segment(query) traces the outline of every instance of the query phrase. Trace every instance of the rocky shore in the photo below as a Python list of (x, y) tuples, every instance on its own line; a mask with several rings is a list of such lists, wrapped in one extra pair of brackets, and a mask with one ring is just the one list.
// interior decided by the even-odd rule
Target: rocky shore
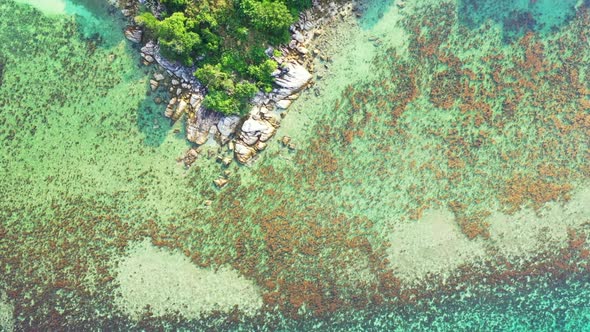
[[(318, 49), (317, 41), (324, 32), (322, 28), (327, 23), (357, 14), (362, 7), (350, 2), (338, 5), (334, 2), (324, 3), (314, 0), (314, 6), (308, 11), (301, 13), (299, 21), (291, 26), (292, 38), (290, 42), (277, 48), (282, 56), (276, 57), (273, 47), (267, 48), (267, 54), (279, 63), (279, 69), (273, 73), (275, 80), (274, 89), (269, 93), (260, 92), (253, 98), (251, 111), (245, 116), (225, 116), (202, 106), (205, 90), (193, 75), (195, 68), (188, 67), (172, 62), (161, 56), (157, 43), (146, 39), (141, 28), (132, 20), (138, 9), (138, 2), (133, 0), (118, 4), (123, 15), (129, 18), (129, 25), (125, 31), (125, 37), (133, 43), (140, 45), (141, 56), (144, 65), (154, 65), (158, 67), (150, 82), (151, 91), (155, 91), (167, 85), (169, 96), (165, 116), (176, 122), (186, 115), (186, 138), (197, 145), (188, 151), (183, 159), (186, 166), (190, 166), (199, 156), (202, 150), (200, 146), (212, 140), (221, 146), (227, 146), (238, 162), (246, 165), (252, 163), (274, 135), (292, 102), (299, 97), (300, 92), (313, 84), (314, 60), (317, 56), (328, 63), (330, 57)], [(288, 148), (294, 150), (296, 145), (287, 137), (283, 137), (282, 142)], [(232, 158), (221, 157), (227, 164), (231, 163)]]

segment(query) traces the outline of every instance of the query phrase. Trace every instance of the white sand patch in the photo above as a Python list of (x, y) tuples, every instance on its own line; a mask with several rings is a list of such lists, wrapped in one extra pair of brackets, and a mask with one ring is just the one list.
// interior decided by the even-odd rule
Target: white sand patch
[(63, 0), (15, 0), (16, 2), (29, 4), (37, 8), (42, 12), (46, 14), (65, 14), (66, 2)]
[(14, 331), (15, 322), (14, 319), (14, 307), (10, 302), (6, 294), (2, 291), (0, 291), (0, 331), (10, 332)]
[(387, 252), (390, 263), (396, 275), (403, 281), (411, 283), (431, 274), (436, 274), (444, 279), (454, 270), (461, 265), (475, 262), (485, 257), (485, 253), (483, 240), (479, 239), (469, 240), (461, 231), (452, 213), (447, 210), (428, 210), (420, 221), (406, 223), (396, 226), (389, 238), (391, 245)]
[(387, 252), (391, 267), (399, 278), (410, 284), (416, 282), (430, 274), (446, 278), (461, 265), (482, 263), (490, 257), (485, 252), (493, 252), (509, 259), (514, 263), (527, 262), (540, 253), (555, 251), (568, 245), (568, 229), (590, 228), (590, 186), (584, 186), (566, 204), (553, 202), (546, 204), (544, 208), (536, 212), (530, 209), (523, 210), (513, 215), (508, 215), (498, 212), (493, 213), (487, 220), (490, 224), (490, 238), (469, 240), (461, 231), (452, 213), (445, 210), (428, 210), (420, 221), (395, 225), (389, 239), (391, 246)]
[(241, 311), (248, 315), (254, 315), (262, 305), (262, 299), (260, 291), (254, 283), (244, 278), (236, 271), (228, 267), (224, 267), (216, 271), (198, 268), (182, 253), (156, 248), (148, 240), (131, 246), (127, 256), (123, 257), (116, 268), (117, 275), (116, 280), (120, 286), (120, 295), (116, 300), (117, 306), (132, 318), (138, 319), (148, 305), (155, 316), (161, 316), (170, 313), (177, 312), (185, 318), (199, 318), (201, 314), (205, 315), (217, 310), (224, 312), (229, 312), (237, 305)]
[(590, 186), (575, 194), (569, 202), (562, 204), (553, 202), (549, 203), (538, 213), (530, 209), (525, 209), (511, 216), (497, 212), (492, 214), (489, 219), (490, 225), (490, 240), (504, 257), (526, 259), (532, 257), (540, 252), (550, 251), (564, 247), (568, 242), (568, 228), (575, 228), (590, 221)]

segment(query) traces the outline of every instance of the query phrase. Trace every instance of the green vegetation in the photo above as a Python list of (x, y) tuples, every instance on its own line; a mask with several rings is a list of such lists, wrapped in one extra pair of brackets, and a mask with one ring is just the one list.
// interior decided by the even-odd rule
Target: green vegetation
[(300, 11), (311, 6), (311, 0), (160, 0), (167, 10), (159, 20), (149, 12), (144, 12), (136, 18), (160, 43), (162, 52), (168, 58), (180, 61), (186, 65), (196, 65), (200, 68), (195, 72), (195, 76), (207, 86), (208, 93), (204, 101), (205, 106), (225, 114), (242, 114), (247, 111), (249, 99), (259, 90), (270, 91), (273, 80), (271, 73), (277, 69), (277, 63), (266, 56), (264, 52), (268, 45), (287, 42), (289, 38), (289, 26), (294, 23)]

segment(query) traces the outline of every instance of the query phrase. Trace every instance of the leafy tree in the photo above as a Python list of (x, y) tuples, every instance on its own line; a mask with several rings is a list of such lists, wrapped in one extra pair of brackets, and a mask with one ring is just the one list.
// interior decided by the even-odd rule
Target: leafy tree
[(161, 3), (165, 5), (170, 12), (176, 12), (181, 11), (189, 4), (189, 0), (161, 0)]
[(264, 0), (260, 2), (255, 0), (241, 0), (241, 8), (243, 12), (248, 18), (256, 29), (273, 35), (277, 35), (289, 27), (296, 21), (290, 11), (284, 3), (279, 1), (274, 1)]
[(229, 51), (223, 53), (220, 59), (221, 64), (224, 69), (230, 71), (234, 71), (242, 75), (247, 74), (247, 64), (243, 56), (241, 56), (238, 52), (234, 51)]
[(300, 11), (311, 6), (311, 0), (156, 0), (165, 5), (168, 12), (161, 21), (150, 13), (143, 13), (136, 18), (137, 22), (145, 27), (159, 42), (163, 55), (169, 58), (179, 60), (188, 65), (192, 65), (194, 60), (198, 60), (199, 69), (193, 74), (207, 87), (208, 92), (204, 102), (205, 106), (225, 114), (238, 114), (247, 110), (249, 99), (260, 90), (271, 91), (273, 81), (272, 72), (276, 70), (277, 64), (264, 53), (269, 44), (284, 42), (289, 38), (289, 26), (294, 22)]
[(187, 21), (190, 22), (182, 12), (177, 12), (159, 22), (151, 13), (144, 13), (137, 18), (138, 23), (143, 24), (155, 34), (159, 41), (164, 54), (174, 59), (180, 60), (187, 65), (192, 65), (192, 53), (201, 43), (201, 39), (199, 35), (187, 28)]
[(160, 22), (152, 13), (148, 12), (144, 12), (135, 18), (135, 21), (139, 24), (144, 26), (151, 31), (155, 33), (157, 29), (159, 26)]
[(248, 82), (242, 82), (235, 85), (235, 97), (243, 103), (247, 103), (259, 90), (256, 86), (255, 84)]
[(192, 61), (185, 61), (187, 59), (201, 42), (200, 36), (196, 33), (188, 30), (186, 25), (187, 19), (182, 12), (176, 12), (159, 23), (157, 32), (160, 42), (166, 52), (175, 54), (187, 64), (192, 64)]
[(210, 64), (205, 64), (204, 66), (198, 69), (195, 73), (195, 77), (201, 81), (206, 87), (210, 89), (221, 90), (233, 91), (234, 86), (232, 78), (228, 73), (222, 70), (221, 64), (212, 65)]
[(248, 72), (257, 82), (258, 87), (266, 92), (270, 92), (272, 89), (272, 83), (274, 82), (274, 78), (270, 75), (278, 68), (278, 63), (271, 59), (268, 59), (258, 65), (252, 65), (248, 67)]
[(233, 114), (239, 114), (246, 110), (249, 100), (258, 90), (255, 84), (246, 81), (238, 83), (234, 83), (233, 77), (228, 73), (223, 70), (221, 64), (212, 65), (206, 64), (195, 72), (195, 76), (207, 87), (208, 92), (204, 100), (204, 106), (218, 111), (226, 115)]
[(302, 11), (308, 8), (311, 8), (312, 4), (312, 0), (285, 0), (285, 3), (290, 10), (297, 13), (296, 17), (298, 14), (298, 12)]
[(238, 101), (230, 96), (227, 92), (215, 90), (209, 90), (203, 101), (204, 106), (210, 109), (213, 109), (225, 115), (240, 114), (240, 106)]
[(238, 39), (242, 40), (246, 40), (248, 38), (249, 32), (248, 28), (246, 27), (238, 27), (240, 28), (236, 29), (236, 34), (238, 38)]

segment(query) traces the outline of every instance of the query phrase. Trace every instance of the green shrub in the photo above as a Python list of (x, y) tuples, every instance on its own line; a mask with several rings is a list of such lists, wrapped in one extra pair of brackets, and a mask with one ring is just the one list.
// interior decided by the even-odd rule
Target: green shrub
[(249, 34), (249, 29), (245, 27), (240, 27), (236, 29), (236, 37), (237, 35), (238, 39), (243, 40), (243, 41), (247, 39)]
[(282, 2), (264, 0), (260, 2), (255, 0), (241, 0), (241, 8), (246, 17), (248, 18), (255, 28), (271, 35), (278, 35), (290, 27), (295, 21), (295, 19), (286, 5)]
[(209, 90), (203, 101), (203, 105), (208, 108), (213, 109), (223, 114), (227, 115), (240, 114), (240, 106), (238, 101), (227, 93), (227, 92), (215, 90)]
[(161, 3), (164, 4), (169, 12), (176, 12), (184, 10), (189, 3), (189, 0), (161, 0)]
[(277, 62), (271, 59), (268, 59), (258, 65), (252, 65), (248, 67), (248, 72), (257, 82), (257, 86), (262, 90), (269, 93), (272, 89), (272, 83), (274, 82), (274, 78), (270, 75), (278, 68)]
[(311, 0), (160, 0), (168, 12), (161, 21), (149, 13), (144, 13), (136, 17), (137, 22), (146, 28), (149, 34), (158, 39), (163, 55), (171, 59), (182, 61), (185, 65), (191, 65), (199, 58), (198, 68), (194, 74), (207, 88), (208, 94), (203, 102), (205, 106), (225, 114), (239, 114), (247, 111), (249, 99), (260, 89), (269, 92), (272, 88), (273, 78), (270, 74), (277, 69), (277, 63), (266, 56), (265, 51), (269, 44), (285, 42), (289, 37), (289, 27), (295, 20), (301, 10), (311, 6)]
[(177, 12), (159, 22), (151, 13), (144, 13), (137, 17), (136, 21), (151, 30), (159, 40), (163, 54), (173, 59), (180, 60), (187, 65), (192, 65), (192, 56), (194, 51), (201, 43), (201, 39), (199, 35), (187, 28), (187, 22), (191, 21), (187, 19), (182, 12)]

